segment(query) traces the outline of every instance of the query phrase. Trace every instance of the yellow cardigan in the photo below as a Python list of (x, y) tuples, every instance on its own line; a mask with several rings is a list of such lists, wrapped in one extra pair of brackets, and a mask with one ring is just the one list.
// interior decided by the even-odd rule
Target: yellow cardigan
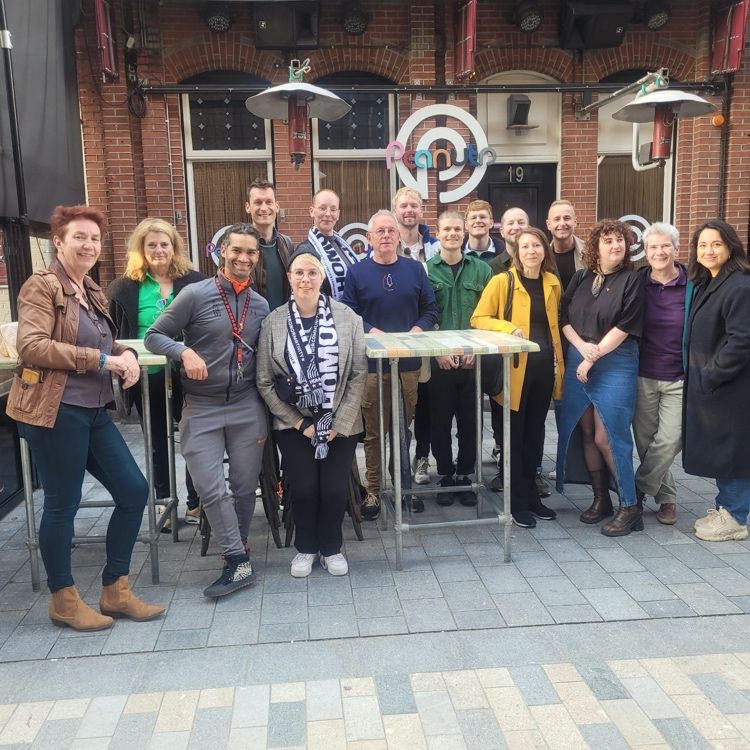
[[(510, 271), (514, 276), (514, 285), (511, 321), (507, 321), (502, 318), (508, 291), (508, 279), (504, 272), (493, 277), (485, 288), (471, 318), (471, 326), (479, 329), (499, 331), (510, 334), (519, 327), (528, 338), (530, 327), (531, 299), (519, 278), (517, 269), (512, 267)], [(562, 397), (564, 368), (564, 363), (558, 318), (558, 313), (561, 294), (561, 285), (559, 279), (552, 273), (546, 272), (541, 275), (547, 316), (556, 363), (553, 397), (558, 400)], [(519, 408), (527, 361), (528, 353), (522, 353), (513, 357), (511, 364), (510, 393), (512, 410), (517, 411)], [(494, 397), (498, 403), (502, 404), (502, 394)]]

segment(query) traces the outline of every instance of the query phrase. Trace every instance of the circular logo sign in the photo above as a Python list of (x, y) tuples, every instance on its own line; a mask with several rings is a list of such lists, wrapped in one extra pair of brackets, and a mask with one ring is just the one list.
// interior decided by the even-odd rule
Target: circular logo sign
[(627, 224), (633, 232), (635, 236), (635, 242), (629, 249), (631, 260), (636, 261), (645, 257), (645, 248), (643, 244), (643, 234), (650, 225), (649, 221), (638, 215), (624, 215), (618, 220)]

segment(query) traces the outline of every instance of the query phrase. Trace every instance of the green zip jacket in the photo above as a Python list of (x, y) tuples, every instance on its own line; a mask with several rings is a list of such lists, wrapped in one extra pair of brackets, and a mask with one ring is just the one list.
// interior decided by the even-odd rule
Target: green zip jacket
[(464, 255), (458, 272), (455, 276), (450, 266), (437, 254), (427, 261), (428, 278), (434, 290), (438, 309), (438, 329), (443, 330), (464, 330), (470, 328), (470, 320), (484, 288), (492, 277), (492, 271), (487, 263), (476, 257)]

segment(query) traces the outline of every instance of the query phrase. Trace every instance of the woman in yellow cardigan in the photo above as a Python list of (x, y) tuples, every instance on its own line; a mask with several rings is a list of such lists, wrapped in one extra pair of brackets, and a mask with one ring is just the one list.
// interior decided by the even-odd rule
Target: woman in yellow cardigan
[[(511, 413), (511, 511), (514, 524), (524, 528), (536, 527), (536, 518), (554, 520), (556, 512), (542, 504), (535, 483), (536, 469), (544, 438), (544, 425), (551, 397), (562, 398), (563, 358), (558, 319), (561, 285), (556, 275), (553, 255), (545, 234), (537, 228), (527, 228), (519, 235), (511, 269), (494, 277), (485, 288), (471, 319), (471, 325), (476, 328), (499, 331), (531, 340), (539, 345), (540, 352), (516, 354), (511, 369), (510, 385)], [(512, 275), (512, 304), (510, 320), (503, 319), (511, 280)]]

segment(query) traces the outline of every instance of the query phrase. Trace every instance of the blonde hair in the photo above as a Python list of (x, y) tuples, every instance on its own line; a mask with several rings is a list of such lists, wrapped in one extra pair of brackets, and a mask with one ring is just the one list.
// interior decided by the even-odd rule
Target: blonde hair
[(318, 269), (325, 279), (325, 268), (319, 257), (314, 252), (305, 252), (297, 254), (293, 259), (287, 271), (291, 274), (298, 261), (303, 260), (308, 261)]
[(192, 269), (192, 264), (186, 253), (185, 244), (182, 238), (173, 225), (166, 221), (158, 218), (146, 218), (139, 223), (129, 238), (127, 248), (128, 256), (126, 268), (123, 275), (127, 278), (140, 282), (144, 279), (148, 269), (148, 263), (145, 257), (144, 249), (146, 236), (151, 232), (167, 234), (173, 247), (174, 253), (168, 272), (168, 276), (172, 279), (184, 276)]
[(401, 187), (394, 195), (392, 199), (392, 211), (396, 208), (398, 201), (401, 197), (415, 198), (420, 207), (422, 206), (422, 198), (419, 192), (413, 188), (405, 187)]

